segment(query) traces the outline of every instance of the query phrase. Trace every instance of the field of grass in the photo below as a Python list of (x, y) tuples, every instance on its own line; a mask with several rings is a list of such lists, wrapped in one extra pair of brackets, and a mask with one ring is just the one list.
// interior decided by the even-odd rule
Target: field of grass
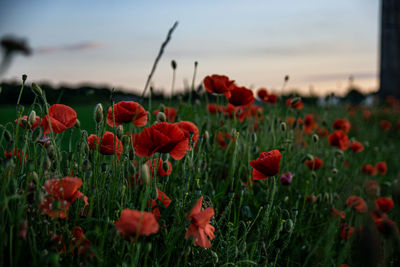
[[(238, 109), (236, 115), (228, 111), (228, 100), (222, 96), (217, 99), (218, 105), (225, 107), (212, 114), (206, 95), (191, 102), (166, 100), (164, 104), (144, 102), (140, 103), (149, 115), (145, 127), (123, 122), (123, 128), (111, 127), (105, 122), (109, 105), (103, 103), (103, 110), (90, 106), (72, 106), (81, 125), (64, 121), (70, 110), (54, 114), (46, 109), (46, 103), (38, 94), (32, 106), (25, 106), (24, 110), (8, 107), (1, 107), (0, 126), (1, 177), (0, 182), (0, 266), (32, 265), (40, 266), (283, 266), (400, 266), (400, 243), (398, 225), (400, 218), (400, 155), (399, 104), (393, 100), (367, 107), (342, 104), (335, 106), (307, 106), (296, 108), (297, 99), (285, 106), (285, 99), (278, 98), (277, 104), (263, 103)], [(180, 130), (165, 128), (149, 137), (137, 134), (161, 124), (173, 128), (179, 121), (191, 121), (198, 129), (198, 139), (193, 129), (180, 142), (189, 142), (180, 160), (171, 147), (156, 148), (145, 157), (142, 147), (178, 137)], [(23, 115), (30, 116), (32, 109), (42, 118), (48, 114), (67, 128), (58, 133), (52, 121), (48, 141), (39, 142), (44, 136), (44, 127), (29, 128), (33, 123), (18, 124), (13, 121)], [(279, 150), (278, 172), (257, 180), (253, 169), (266, 173), (277, 166), (270, 153), (260, 169), (249, 163), (260, 158), (260, 153)], [(339, 127), (350, 140), (339, 149), (327, 140), (334, 131)], [(102, 137), (108, 130), (123, 140), (115, 145), (116, 137), (111, 138), (111, 146), (103, 147), (106, 137), (96, 144), (91, 134)], [(365, 148), (358, 153), (351, 150), (356, 140)], [(337, 119), (348, 119), (349, 125), (333, 125)], [(164, 160), (162, 164), (143, 166), (149, 160)], [(75, 184), (63, 177), (78, 177), (83, 182)], [(172, 201), (167, 204), (157, 191), (162, 191)], [(152, 113), (157, 109), (164, 112), (168, 121), (163, 123), (165, 117)], [(319, 169), (311, 162), (317, 158), (323, 162)], [(192, 209), (202, 196), (201, 210)], [(177, 115), (173, 117), (167, 107), (174, 107)], [(131, 216), (120, 216), (130, 208)], [(118, 120), (116, 111), (112, 120)], [(119, 144), (123, 147), (119, 154)]]

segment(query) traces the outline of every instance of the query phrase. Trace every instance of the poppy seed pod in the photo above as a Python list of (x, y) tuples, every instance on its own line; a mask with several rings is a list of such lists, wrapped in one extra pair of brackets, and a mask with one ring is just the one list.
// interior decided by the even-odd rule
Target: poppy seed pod
[(27, 76), (28, 75), (24, 74), (22, 76), (22, 80), (24, 83), (27, 79)]
[(32, 89), (36, 95), (41, 96), (43, 95), (43, 91), (42, 90), (36, 83), (32, 83)]
[(124, 135), (124, 130), (123, 125), (118, 125), (120, 126), (117, 126), (116, 130), (116, 134), (118, 138), (118, 139), (122, 139), (122, 138)]
[(36, 120), (36, 113), (33, 109), (30, 113), (29, 117), (28, 118), (28, 123), (31, 128), (33, 124), (34, 124)]
[(287, 128), (287, 126), (286, 122), (281, 122), (280, 124), (280, 128), (282, 132), (285, 132)]
[(312, 137), (312, 139), (314, 143), (318, 143), (319, 139), (318, 135), (317, 134), (313, 134)]
[(172, 60), (171, 62), (171, 66), (174, 71), (177, 67), (177, 64), (175, 60)]
[(142, 180), (142, 181), (145, 185), (149, 185), (151, 181), (150, 179), (150, 175), (149, 168), (146, 164), (143, 164), (141, 170), (141, 176), (140, 176)]
[(103, 120), (103, 107), (101, 103), (98, 103), (95, 108), (94, 117), (95, 120), (97, 124), (101, 123)]
[(166, 116), (164, 112), (158, 112), (157, 117), (156, 115), (156, 120), (159, 122), (166, 122)]

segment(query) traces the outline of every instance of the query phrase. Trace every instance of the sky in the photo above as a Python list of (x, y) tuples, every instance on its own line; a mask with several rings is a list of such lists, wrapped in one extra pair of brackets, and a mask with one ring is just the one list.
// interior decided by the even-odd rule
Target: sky
[[(80, 83), (92, 83), (96, 85), (105, 85), (123, 90), (141, 92), (161, 44), (164, 40), (169, 29), (175, 21), (179, 23), (154, 74), (153, 85), (168, 94), (171, 90), (172, 78), (171, 60), (175, 60), (178, 66), (176, 76), (176, 92), (186, 83), (191, 84), (194, 62), (198, 61), (197, 85), (207, 75), (216, 74), (227, 75), (239, 85), (248, 87), (254, 90), (263, 87), (277, 93), (295, 88), (302, 94), (314, 93), (321, 95), (332, 92), (344, 94), (351, 74), (354, 78), (354, 83), (366, 92), (374, 91), (378, 88), (379, 38), (379, 0), (309, 0), (305, 1), (291, 0), (253, 0), (241, 1), (231, 0), (175, 1), (79, 0), (0, 0), (0, 37), (11, 35), (26, 39), (34, 51), (28, 58), (17, 54), (2, 80), (20, 79), (22, 74), (27, 74), (29, 81), (48, 81), (56, 86), (61, 84), (76, 85)], [(282, 89), (284, 75), (290, 75), (289, 83)]]

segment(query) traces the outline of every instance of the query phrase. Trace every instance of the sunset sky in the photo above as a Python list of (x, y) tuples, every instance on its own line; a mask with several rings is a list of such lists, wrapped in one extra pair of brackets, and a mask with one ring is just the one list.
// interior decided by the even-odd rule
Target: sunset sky
[(294, 0), (278, 1), (226, 1), (123, 1), (96, 0), (74, 1), (48, 0), (23, 1), (19, 0), (0, 0), (0, 38), (7, 35), (26, 38), (35, 53), (29, 57), (18, 55), (2, 79), (16, 79), (26, 72), (30, 81), (50, 81), (56, 86), (63, 82), (73, 86), (84, 81), (99, 85), (105, 84), (120, 89), (141, 91), (154, 60), (169, 28), (178, 20), (179, 24), (161, 60), (153, 80), (154, 86), (170, 91), (172, 76), (170, 61), (174, 59), (178, 63), (176, 87), (182, 89), (185, 80), (191, 81), (194, 60), (199, 62), (198, 83), (208, 74), (226, 74), (240, 85), (254, 89), (265, 87), (277, 92), (281, 90), (283, 78), (287, 73), (291, 76), (288, 88), (297, 88), (303, 93), (309, 93), (310, 87), (319, 95), (331, 92), (343, 93), (347, 86), (349, 76), (354, 75), (355, 84), (367, 91), (376, 90), (378, 85), (379, 39), (379, 0), (298, 1)]

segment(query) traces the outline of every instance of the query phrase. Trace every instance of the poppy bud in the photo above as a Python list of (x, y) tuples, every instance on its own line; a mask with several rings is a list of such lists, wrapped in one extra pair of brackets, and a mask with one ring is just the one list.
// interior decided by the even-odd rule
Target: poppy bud
[(319, 139), (318, 135), (317, 134), (313, 134), (312, 137), (312, 139), (314, 143), (318, 143)]
[(33, 124), (34, 124), (36, 120), (36, 113), (33, 109), (30, 113), (29, 117), (28, 118), (28, 123), (31, 128)]
[(285, 195), (284, 202), (286, 202), (290, 199), (288, 198), (290, 197), (286, 196)]
[(332, 182), (332, 178), (330, 177), (328, 177), (327, 180), (330, 185)]
[(206, 130), (204, 133), (204, 138), (207, 143), (209, 139), (209, 132)]
[(22, 76), (22, 80), (24, 83), (27, 79), (27, 76), (28, 75), (24, 74)]
[(164, 112), (165, 108), (165, 105), (164, 104), (160, 104), (159, 106), (159, 110), (162, 112)]
[(32, 89), (36, 95), (41, 96), (43, 95), (43, 91), (42, 90), (36, 83), (32, 83)]
[(166, 172), (168, 172), (169, 168), (169, 165), (167, 161), (163, 161), (162, 166), (163, 170)]
[(199, 106), (201, 105), (201, 101), (198, 99), (196, 99), (195, 102), (196, 105)]
[(292, 99), (291, 102), (291, 106), (294, 106), (301, 101), (301, 98), (300, 97), (296, 97)]
[(130, 143), (131, 138), (129, 136), (125, 135), (123, 137), (122, 135), (121, 141), (124, 147), (127, 147)]
[(171, 62), (171, 66), (173, 69), (174, 71), (177, 67), (177, 64), (175, 60), (172, 60)]
[(284, 227), (283, 227), (286, 232), (291, 232), (293, 230), (294, 224), (292, 220), (291, 219), (287, 219), (284, 224)]
[(338, 158), (345, 156), (344, 155), (343, 151), (339, 149), (335, 150), (335, 157)]
[(280, 124), (280, 128), (282, 132), (285, 132), (287, 128), (287, 126), (286, 122), (281, 122)]
[(90, 149), (87, 143), (83, 143), (82, 146), (82, 151), (85, 153), (83, 154), (87, 154), (88, 153)]
[(121, 125), (117, 126), (116, 130), (116, 134), (118, 138), (118, 139), (122, 139), (122, 138), (124, 134), (124, 131), (122, 123)]
[(41, 127), (36, 127), (33, 131), (31, 136), (31, 140), (34, 142), (37, 142), (40, 138), (42, 134), (42, 130)]
[(79, 129), (80, 129), (80, 125), (81, 127), (79, 119), (76, 119), (75, 125), (74, 126)]
[(162, 156), (162, 160), (165, 161), (169, 160), (170, 154), (168, 153), (163, 153)]
[(98, 103), (95, 108), (94, 117), (95, 120), (97, 124), (100, 124), (103, 120), (103, 107), (101, 103)]
[(259, 150), (259, 147), (257, 146), (253, 146), (251, 150), (251, 153), (254, 154), (258, 154)]
[(290, 218), (290, 214), (288, 210), (284, 209), (282, 211), (282, 217), (285, 221), (286, 220)]
[(140, 176), (142, 180), (145, 185), (149, 185), (151, 181), (150, 178), (150, 174), (148, 166), (145, 164), (143, 164), (142, 167), (141, 172), (141, 176)]
[(3, 136), (4, 134), (4, 137), (7, 142), (11, 142), (13, 140), (11, 135), (9, 131), (7, 130), (5, 130)]
[(132, 148), (130, 148), (129, 151), (129, 159), (132, 160), (134, 159), (135, 155), (134, 149)]
[(22, 114), (24, 110), (24, 106), (22, 105), (17, 105), (16, 109), (18, 114)]
[(20, 121), (21, 125), (25, 128), (28, 128), (29, 127), (27, 119), (20, 119)]
[(254, 131), (254, 133), (252, 133), (251, 138), (253, 144), (255, 144), (257, 141), (257, 135)]
[(156, 120), (159, 122), (166, 122), (166, 116), (164, 112), (158, 112), (157, 117), (156, 115)]
[(82, 171), (86, 171), (90, 170), (91, 166), (91, 164), (89, 160), (87, 159), (85, 159), (82, 164)]
[(290, 77), (288, 76), (290, 75), (285, 75), (284, 80), (286, 82), (288, 82)]
[(51, 161), (48, 156), (45, 156), (43, 160), (43, 169), (46, 171), (50, 169), (51, 165)]
[(308, 160), (313, 161), (314, 160), (314, 156), (310, 154), (307, 154), (304, 159), (303, 161)]
[(327, 202), (329, 202), (330, 198), (329, 193), (325, 192), (324, 195), (324, 200)]
[(337, 168), (333, 168), (331, 171), (333, 175), (334, 175), (338, 173), (338, 169)]
[(33, 180), (36, 184), (38, 181), (38, 174), (34, 171), (33, 171), (29, 173), (29, 179)]
[(195, 68), (196, 67), (198, 66), (198, 62), (196, 60), (194, 63)]
[(48, 146), (47, 151), (48, 156), (51, 160), (55, 159), (56, 154), (55, 149), (53, 145), (49, 145), (51, 146)]

